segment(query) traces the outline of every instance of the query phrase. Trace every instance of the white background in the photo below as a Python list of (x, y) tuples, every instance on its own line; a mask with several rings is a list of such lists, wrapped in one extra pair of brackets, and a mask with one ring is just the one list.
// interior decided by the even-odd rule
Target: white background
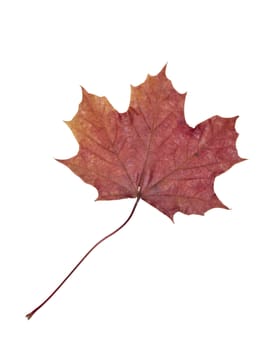
[[(1, 1), (0, 10), (0, 148), (1, 164), (0, 199), (1, 203), (0, 282), (0, 349), (26, 349), (127, 350), (163, 349), (168, 350), (263, 349), (263, 312), (262, 147), (263, 90), (262, 15), (261, 1), (98, 1), (9, 1)], [(174, 223), (146, 203), (140, 203), (132, 220), (121, 232), (94, 251), (58, 294), (29, 321), (24, 317), (49, 294), (86, 251), (99, 239), (120, 225), (127, 217), (134, 201), (129, 199), (111, 202), (94, 202), (97, 191), (82, 181), (53, 158), (69, 158), (77, 152), (77, 143), (63, 120), (70, 120), (76, 112), (81, 98), (80, 84), (93, 94), (106, 95), (115, 108), (122, 112), (128, 108), (130, 86), (142, 83), (148, 73), (156, 75), (168, 61), (167, 74), (179, 92), (187, 91), (186, 112), (187, 122), (192, 126), (216, 114), (226, 117), (238, 116), (237, 129), (240, 134), (237, 144), (240, 156), (250, 159), (235, 166), (216, 180), (215, 187), (218, 197), (233, 210), (214, 209), (202, 216), (175, 214)]]

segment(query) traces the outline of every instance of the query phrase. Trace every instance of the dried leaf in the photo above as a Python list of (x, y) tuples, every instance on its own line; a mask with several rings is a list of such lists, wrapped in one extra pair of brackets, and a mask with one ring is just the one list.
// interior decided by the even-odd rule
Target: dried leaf
[(136, 87), (132, 87), (130, 105), (126, 113), (119, 113), (113, 108), (105, 97), (100, 97), (90, 94), (83, 89), (83, 97), (76, 115), (73, 120), (67, 123), (79, 143), (79, 151), (75, 157), (59, 161), (66, 165), (85, 182), (96, 187), (99, 193), (98, 200), (111, 200), (132, 197), (136, 198), (132, 211), (124, 223), (111, 233), (105, 236), (92, 247), (88, 251), (55, 290), (37, 307), (25, 316), (29, 319), (43, 306), (49, 301), (93, 250), (104, 241), (115, 234), (129, 222), (141, 198), (162, 212), (173, 220), (173, 214), (179, 211), (186, 214), (204, 214), (209, 208), (227, 208), (217, 197), (214, 191), (214, 181), (216, 177), (243, 159), (239, 157), (235, 145), (238, 134), (235, 130), (235, 124), (237, 117), (229, 118), (224, 118), (217, 116), (212, 117), (193, 128), (189, 127), (185, 122), (184, 113), (185, 94), (178, 93), (166, 77), (164, 68), (157, 76), (148, 76), (144, 83)]

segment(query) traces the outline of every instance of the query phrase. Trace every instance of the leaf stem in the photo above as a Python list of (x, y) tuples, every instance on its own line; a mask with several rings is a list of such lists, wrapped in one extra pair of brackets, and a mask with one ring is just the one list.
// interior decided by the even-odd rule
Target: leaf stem
[(135, 203), (130, 214), (124, 223), (111, 233), (107, 235), (100, 240), (91, 248), (89, 250), (81, 259), (70, 272), (58, 286), (41, 304), (25, 316), (29, 319), (41, 308), (50, 300), (63, 285), (76, 270), (83, 262), (92, 251), (103, 242), (115, 234), (120, 230), (129, 222), (133, 215), (140, 199), (141, 197), (140, 192), (140, 188), (138, 188), (138, 192)]

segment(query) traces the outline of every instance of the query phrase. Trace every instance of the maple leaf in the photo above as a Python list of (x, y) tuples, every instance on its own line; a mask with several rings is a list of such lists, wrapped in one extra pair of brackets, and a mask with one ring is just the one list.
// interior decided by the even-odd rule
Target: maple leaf
[(186, 124), (184, 114), (185, 94), (178, 93), (173, 87), (170, 80), (165, 76), (165, 66), (157, 76), (148, 76), (144, 83), (136, 87), (131, 87), (131, 103), (126, 113), (120, 113), (116, 111), (105, 97), (99, 97), (91, 94), (82, 89), (83, 96), (77, 113), (73, 120), (66, 122), (79, 142), (79, 151), (77, 155), (69, 159), (59, 161), (67, 166), (85, 182), (96, 187), (99, 193), (98, 200), (111, 200), (134, 197), (140, 192), (140, 197), (172, 219), (174, 214), (179, 211), (186, 214), (203, 214), (211, 208), (227, 208), (217, 197), (214, 191), (214, 178), (242, 160), (238, 155), (235, 144), (238, 135), (234, 128), (237, 117), (225, 118), (214, 116), (192, 128)]
[(86, 258), (97, 246), (123, 228), (131, 218), (140, 199), (142, 199), (172, 219), (177, 211), (187, 214), (203, 214), (211, 208), (227, 208), (218, 198), (214, 191), (214, 183), (215, 177), (223, 173), (235, 164), (244, 160), (238, 154), (236, 147), (236, 141), (238, 134), (235, 129), (235, 124), (237, 117), (229, 118), (214, 116), (199, 124), (194, 128), (187, 126), (184, 115), (184, 106), (186, 94), (181, 94), (174, 89), (170, 81), (165, 74), (166, 65), (157, 76), (148, 76), (145, 82), (138, 86), (131, 88), (131, 100), (127, 112), (120, 113), (114, 109), (105, 97), (99, 97), (89, 93), (82, 88), (82, 99), (77, 113), (73, 119), (66, 123), (72, 131), (79, 144), (79, 150), (76, 156), (69, 159), (59, 161), (68, 167), (85, 182), (97, 188), (98, 192), (98, 200), (113, 200), (125, 198), (137, 198), (129, 217), (122, 225), (96, 243), (84, 256), (54, 291), (36, 308), (25, 316), (29, 319), (55, 294)]

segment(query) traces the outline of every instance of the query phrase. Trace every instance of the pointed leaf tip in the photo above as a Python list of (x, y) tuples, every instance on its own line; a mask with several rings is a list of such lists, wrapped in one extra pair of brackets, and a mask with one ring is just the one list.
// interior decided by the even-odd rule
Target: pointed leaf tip
[(166, 76), (166, 72), (167, 64), (168, 64), (167, 62), (161, 70), (159, 74), (161, 74), (165, 76)]

